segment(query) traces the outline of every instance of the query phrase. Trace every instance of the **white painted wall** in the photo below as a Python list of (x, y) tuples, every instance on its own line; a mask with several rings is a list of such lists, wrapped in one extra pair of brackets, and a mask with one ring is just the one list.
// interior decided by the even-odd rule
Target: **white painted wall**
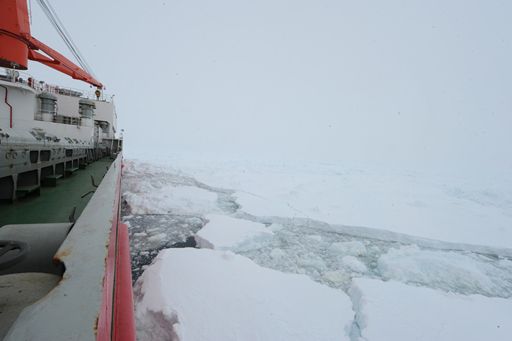
[(53, 94), (57, 97), (57, 111), (58, 115), (61, 115), (73, 117), (79, 117), (79, 102), (80, 98), (76, 97), (57, 94)]
[[(13, 108), (13, 129), (27, 130), (31, 125), (34, 120), (34, 116), (37, 106), (36, 92), (30, 88), (21, 85), (0, 81), (0, 84), (8, 88), (8, 96), (7, 101)], [(4, 130), (9, 129), (9, 108), (5, 103), (5, 89), (0, 86), (1, 98), (0, 104), (1, 112), (0, 116), (2, 119), (2, 129)]]
[(0, 128), (3, 129), (7, 128), (9, 125), (9, 108), (5, 103), (4, 101), (5, 95), (6, 90), (2, 87), (0, 87)]
[(108, 135), (103, 138), (114, 138), (114, 130), (117, 131), (117, 117), (113, 103), (109, 102), (99, 101), (94, 101), (96, 105), (95, 114), (94, 120), (99, 120), (106, 121), (110, 123)]
[[(13, 129), (9, 128), (9, 107), (4, 103), (5, 94), (5, 90), (0, 86), (0, 94), (2, 101), (0, 101), (0, 126), (3, 131), (15, 136), (24, 136), (34, 128), (39, 128), (43, 129), (48, 133), (56, 136), (60, 138), (67, 137), (85, 141), (92, 145), (94, 141), (94, 128), (92, 123), (85, 120), (83, 125), (79, 126), (35, 120), (35, 115), (39, 108), (38, 92), (22, 84), (0, 81), (0, 84), (8, 87), (8, 102), (13, 106)], [(105, 138), (113, 138), (113, 128), (116, 124), (116, 117), (113, 104), (108, 102), (95, 101), (96, 107), (94, 119), (106, 121), (110, 122), (109, 132), (104, 135), (99, 135)], [(79, 117), (79, 97), (68, 96), (59, 94), (54, 94), (57, 98), (57, 113), (64, 116)]]

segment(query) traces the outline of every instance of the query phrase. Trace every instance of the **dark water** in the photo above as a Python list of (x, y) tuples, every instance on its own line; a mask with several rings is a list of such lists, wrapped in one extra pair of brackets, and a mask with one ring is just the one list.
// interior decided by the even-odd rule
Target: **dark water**
[(130, 243), (130, 249), (132, 261), (132, 278), (134, 283), (138, 279), (146, 267), (151, 264), (154, 259), (162, 249), (177, 247), (195, 247), (195, 242), (192, 236), (203, 227), (206, 222), (203, 218), (189, 215), (163, 214), (131, 215), (130, 206), (123, 202), (122, 211), (123, 221), (128, 224)]

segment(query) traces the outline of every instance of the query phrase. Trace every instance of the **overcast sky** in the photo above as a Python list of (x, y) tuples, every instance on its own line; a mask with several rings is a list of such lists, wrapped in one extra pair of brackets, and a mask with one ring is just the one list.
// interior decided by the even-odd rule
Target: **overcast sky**
[[(167, 1), (76, 1), (50, 0), (98, 77), (115, 96), (121, 127), (126, 130), (126, 153), (155, 147), (170, 152), (197, 151), (232, 153), (262, 156), (377, 163), (382, 162), (405, 167), (452, 168), (488, 171), (512, 170), (512, 19), (512, 1), (415, 1), (409, 0), (369, 1), (225, 0)], [(67, 50), (33, 0), (33, 35), (68, 55)], [(76, 87), (87, 87), (33, 64), (31, 71), (36, 77)]]

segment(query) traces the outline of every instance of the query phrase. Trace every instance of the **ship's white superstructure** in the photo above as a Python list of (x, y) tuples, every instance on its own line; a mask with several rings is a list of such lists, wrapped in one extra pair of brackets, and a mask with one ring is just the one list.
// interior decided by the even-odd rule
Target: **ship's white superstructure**
[(117, 139), (117, 117), (112, 99), (99, 92), (89, 95), (79, 91), (50, 85), (36, 80), (29, 76), (20, 76), (18, 71), (6, 70), (0, 76), (0, 160), (0, 182), (1, 186), (0, 199), (11, 201), (32, 191), (37, 190), (41, 184), (47, 182), (52, 183), (55, 179), (75, 170), (91, 161), (106, 155), (111, 155), (120, 149), (121, 140)]

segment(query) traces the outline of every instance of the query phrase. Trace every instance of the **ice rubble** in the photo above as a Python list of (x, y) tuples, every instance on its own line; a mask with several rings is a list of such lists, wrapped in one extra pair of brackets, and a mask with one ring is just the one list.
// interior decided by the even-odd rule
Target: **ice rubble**
[(176, 336), (183, 340), (191, 341), (198, 340), (246, 341), (257, 340), (349, 340), (349, 332), (353, 317), (352, 304), (346, 293), (315, 283), (305, 276), (286, 274), (261, 267), (244, 257), (229, 252), (206, 249), (185, 248), (162, 250), (156, 260), (143, 274), (136, 285), (136, 310), (138, 339), (143, 340), (171, 339)]
[[(219, 212), (216, 202), (218, 198), (216, 194), (196, 187), (188, 186), (164, 185), (161, 187), (146, 188), (137, 192), (124, 191), (124, 196), (132, 209), (132, 214), (166, 214), (170, 213), (175, 214), (201, 214), (213, 212)], [(148, 192), (153, 192), (150, 196), (147, 195)]]
[(468, 294), (477, 292), (487, 296), (502, 297), (512, 297), (512, 261), (505, 259), (500, 260), (492, 257), (470, 253), (466, 254), (448, 251), (430, 250), (423, 250), (413, 244), (390, 250), (378, 258), (378, 270), (383, 279), (393, 279), (408, 283), (414, 283), (433, 288), (438, 288), (442, 290)]
[(197, 233), (198, 246), (232, 251), (247, 256), (263, 266), (287, 272), (306, 274), (318, 282), (336, 288), (347, 289), (350, 285), (352, 278), (364, 275), (376, 278), (391, 279), (463, 294), (479, 294), (495, 297), (512, 297), (512, 261), (479, 254), (426, 249), (422, 249), (415, 245), (404, 245), (364, 239), (355, 240), (351, 237), (318, 231), (314, 234), (306, 228), (297, 228), (275, 224), (267, 228), (262, 224), (221, 215), (210, 215), (210, 222)]
[(342, 265), (349, 269), (350, 271), (358, 273), (366, 273), (368, 270), (365, 264), (361, 261), (355, 257), (350, 255), (342, 257), (341, 261)]
[(511, 179), (467, 179), (445, 175), (424, 174), (416, 172), (381, 168), (376, 169), (352, 167), (339, 163), (310, 163), (290, 162), (274, 163), (245, 160), (192, 159), (175, 156), (157, 162), (167, 166), (167, 171), (177, 175), (184, 171), (198, 180), (213, 186), (235, 190), (235, 195), (242, 211), (257, 216), (303, 217), (313, 219), (333, 225), (365, 226), (433, 239), (458, 243), (483, 245), (505, 248), (512, 248), (512, 184)]
[(494, 297), (512, 297), (512, 261), (500, 256), (458, 251), (450, 251), (422, 248), (412, 244), (405, 244), (351, 236), (294, 225), (281, 225), (277, 228), (269, 227), (274, 233), (273, 238), (262, 243), (257, 247), (244, 249), (235, 247), (230, 248), (232, 251), (248, 257), (260, 265), (286, 272), (305, 274), (317, 282), (336, 288), (347, 290), (350, 286), (352, 278), (363, 276), (387, 280), (390, 279), (462, 294), (478, 294)]
[(428, 288), (411, 286), (394, 281), (385, 282), (378, 280), (358, 278), (354, 280), (350, 291), (356, 312), (356, 321), (363, 340), (371, 341), (391, 340), (395, 341), (422, 340), (450, 341), (454, 340), (475, 341), (487, 340), (500, 341), (509, 341), (512, 334), (512, 300), (497, 298), (490, 298), (478, 295), (471, 295), (467, 296), (443, 292)]
[[(494, 304), (501, 310), (505, 301), (476, 295), (511, 298), (512, 294), (512, 262), (492, 246), (509, 247), (511, 230), (502, 227), (511, 221), (509, 191), (454, 190), (459, 184), (441, 180), (429, 180), (414, 175), (396, 175), (346, 171), (332, 165), (290, 169), (274, 169), (251, 165), (245, 168), (227, 167), (199, 174), (202, 179), (212, 179), (212, 184), (239, 189), (234, 195), (231, 190), (208, 186), (174, 169), (164, 171), (145, 164), (146, 177), (128, 167), (127, 173), (132, 177), (131, 185), (125, 187), (125, 197), (136, 212), (168, 213), (161, 216), (139, 215), (130, 218), (134, 241), (144, 249), (136, 255), (147, 265), (157, 252), (149, 246), (168, 247), (172, 238), (185, 238), (204, 226), (206, 214), (211, 224), (200, 232), (197, 240), (209, 241), (211, 247), (229, 249), (241, 256), (211, 250), (191, 250), (202, 256), (172, 256), (177, 265), (160, 260), (147, 271), (148, 275), (137, 285), (139, 293), (146, 292), (145, 297), (139, 296), (138, 309), (139, 335), (151, 340), (170, 336), (175, 332), (181, 335), (192, 326), (188, 315), (214, 305), (217, 314), (202, 313), (200, 327), (210, 328), (209, 323), (225, 324), (234, 312), (235, 300), (244, 301), (240, 296), (230, 297), (231, 291), (218, 289), (224, 287), (232, 290), (234, 285), (251, 292), (246, 299), (252, 304), (241, 309), (245, 315), (259, 315), (263, 308), (284, 314), (284, 307), (252, 301), (255, 296), (268, 297), (261, 283), (241, 283), (244, 276), (256, 282), (260, 271), (268, 271), (241, 257), (246, 256), (261, 266), (291, 273), (305, 274), (317, 282), (338, 289), (337, 293), (350, 292), (358, 313), (357, 320), (363, 326), (362, 335), (372, 341), (373, 323), (389, 339), (398, 340), (395, 329), (389, 330), (374, 320), (380, 317), (371, 309), (364, 309), (365, 300), (374, 294), (362, 292), (366, 278), (392, 280), (382, 285), (392, 285), (393, 289), (382, 289), (386, 297), (386, 314), (392, 314), (392, 303), (397, 302), (416, 319), (423, 318), (423, 302), (432, 298), (434, 303), (429, 309), (442, 306), (443, 314), (437, 322), (450, 321), (446, 335), (456, 335), (457, 323), (449, 319), (452, 309), (454, 316), (483, 302), (485, 314)], [(478, 254), (457, 244), (458, 251), (449, 251), (450, 245), (433, 240), (427, 243), (416, 237), (380, 240), (375, 231), (360, 235), (362, 228), (350, 227), (353, 234), (340, 233), (340, 226), (323, 223), (341, 221), (353, 223), (360, 221), (367, 225), (427, 237), (439, 238), (451, 241), (490, 245), (488, 254)], [(204, 268), (211, 264), (240, 274), (234, 280), (231, 273), (220, 279)], [(417, 325), (412, 331), (432, 339), (428, 325)], [(410, 289), (415, 292), (403, 299), (400, 290), (411, 287), (394, 281), (421, 286)], [(168, 293), (164, 279), (169, 280), (183, 298)], [(281, 326), (270, 324), (259, 333), (282, 332)], [(392, 207), (376, 207), (373, 199), (380, 200), (387, 197)], [(179, 227), (179, 236), (170, 235), (168, 226)], [(146, 222), (158, 220), (157, 227), (145, 227)], [(166, 190), (175, 190), (176, 197), (166, 197)], [(225, 310), (224, 301), (229, 308), (227, 317), (219, 314)], [(198, 292), (187, 294), (199, 281)], [(345, 200), (357, 190), (352, 203)], [(471, 326), (459, 325), (473, 335)], [(345, 329), (348, 318), (339, 323)], [(364, 211), (373, 212), (365, 216), (358, 214)], [(219, 216), (219, 212), (236, 217)], [(414, 303), (416, 291), (420, 300)], [(196, 300), (196, 295), (208, 304)], [(395, 323), (401, 329), (402, 320)], [(479, 193), (487, 193), (483, 199)], [(383, 283), (376, 280), (367, 283)], [(320, 316), (325, 312), (318, 308)]]
[(224, 215), (208, 215), (205, 217), (208, 222), (203, 228), (196, 233), (195, 238), (198, 246), (204, 248), (209, 248), (221, 250), (229, 250), (234, 248), (239, 249), (248, 249), (260, 247), (263, 242), (272, 238), (273, 234), (264, 224), (241, 219), (238, 219)]
[(335, 242), (330, 245), (328, 249), (331, 252), (335, 254), (338, 253), (345, 253), (352, 256), (363, 256), (367, 254), (367, 250), (363, 242), (352, 240), (354, 241), (340, 242)]
[(141, 275), (145, 267), (149, 265), (161, 249), (172, 247), (178, 243), (182, 243), (188, 239), (193, 238), (194, 233), (198, 231), (207, 222), (202, 218), (186, 215), (159, 215), (129, 215), (123, 217), (123, 221), (129, 225), (130, 239), (130, 250), (132, 261), (132, 277), (134, 281)]
[(216, 193), (202, 188), (197, 187), (197, 183), (191, 179), (177, 174), (170, 174), (160, 167), (148, 164), (140, 163), (134, 164), (132, 160), (126, 163), (126, 170), (123, 176), (123, 198), (128, 202), (132, 214), (205, 214), (209, 213), (220, 212), (217, 204), (218, 196)]

